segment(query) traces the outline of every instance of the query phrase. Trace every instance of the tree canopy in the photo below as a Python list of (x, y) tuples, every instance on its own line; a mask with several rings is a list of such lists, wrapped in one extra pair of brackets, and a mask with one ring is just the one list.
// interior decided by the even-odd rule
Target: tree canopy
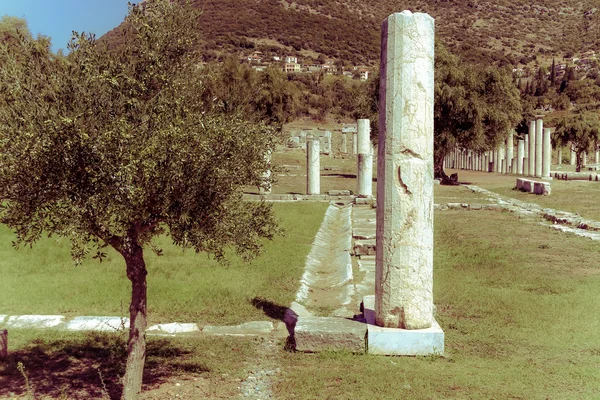
[(512, 82), (511, 77), (507, 70), (480, 66), (463, 63), (457, 56), (453, 55), (440, 43), (436, 40), (435, 61), (434, 137), (435, 176), (445, 181), (446, 177), (443, 168), (443, 161), (446, 154), (457, 146), (478, 151), (488, 150), (505, 139), (521, 118), (521, 106), (518, 89)]
[(241, 201), (242, 185), (269, 185), (265, 172), (268, 166), (264, 156), (273, 146), (273, 129), (261, 121), (248, 122), (238, 113), (227, 114), (207, 103), (202, 95), (210, 78), (198, 65), (197, 42), (197, 11), (165, 0), (152, 2), (152, 8), (132, 5), (127, 20), (134, 34), (121, 49), (109, 51), (90, 35), (79, 33), (69, 45), (71, 52), (67, 57), (56, 57), (50, 52), (48, 39), (20, 36), (13, 46), (0, 43), (0, 221), (16, 231), (17, 244), (32, 244), (43, 235), (59, 235), (71, 239), (73, 258), (79, 262), (88, 254), (101, 259), (106, 246), (111, 246), (125, 258), (127, 276), (132, 282), (127, 370), (124, 379), (123, 399), (136, 398), (140, 389), (145, 352), (146, 304), (146, 269), (143, 250), (153, 247), (152, 238), (160, 234), (169, 235), (178, 246), (211, 253), (221, 260), (227, 247), (234, 247), (241, 255), (249, 257), (259, 253), (262, 238), (271, 238), (278, 230), (269, 205)]
[(600, 137), (600, 120), (596, 114), (591, 112), (581, 112), (559, 121), (555, 133), (558, 142), (562, 145), (568, 145), (576, 154), (576, 171), (579, 172), (582, 166), (582, 157), (584, 153), (591, 150), (595, 151)]

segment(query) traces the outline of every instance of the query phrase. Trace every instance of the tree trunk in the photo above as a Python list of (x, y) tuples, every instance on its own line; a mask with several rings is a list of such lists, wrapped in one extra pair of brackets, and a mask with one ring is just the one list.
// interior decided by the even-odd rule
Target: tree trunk
[(123, 385), (122, 400), (130, 400), (137, 399), (141, 391), (143, 371), (146, 355), (146, 341), (145, 332), (147, 324), (146, 314), (147, 306), (147, 287), (146, 278), (147, 272), (143, 256), (143, 249), (138, 245), (137, 241), (132, 240), (132, 242), (125, 245), (122, 253), (125, 259), (127, 268), (127, 275), (132, 284), (132, 295), (130, 307), (130, 328), (128, 344), (128, 354), (125, 374), (123, 378)]
[[(443, 166), (444, 162), (445, 154), (444, 154), (434, 156), (434, 179), (440, 179), (440, 183), (443, 185), (457, 185), (458, 183), (457, 175), (455, 173), (453, 176), (448, 176), (445, 172)], [(456, 175), (455, 179), (454, 176), (455, 174)]]

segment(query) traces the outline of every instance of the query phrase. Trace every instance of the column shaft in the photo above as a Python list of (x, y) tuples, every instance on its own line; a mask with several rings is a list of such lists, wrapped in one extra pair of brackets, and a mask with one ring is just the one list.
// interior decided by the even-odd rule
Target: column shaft
[(375, 322), (380, 326), (410, 329), (421, 329), (431, 327), (433, 319), (433, 166), (434, 58), (434, 20), (428, 14), (406, 12), (391, 14), (382, 24), (381, 56), (380, 71), (378, 172), (376, 247)]

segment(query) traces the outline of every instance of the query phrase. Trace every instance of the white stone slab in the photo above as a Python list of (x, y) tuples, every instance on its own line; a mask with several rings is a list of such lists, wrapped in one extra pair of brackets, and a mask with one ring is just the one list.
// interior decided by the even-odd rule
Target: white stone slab
[(9, 316), (7, 315), (0, 315), (0, 324), (4, 322), (4, 320)]
[(114, 317), (108, 316), (103, 317), (101, 316), (81, 316), (73, 319), (67, 323), (66, 328), (67, 330), (80, 331), (92, 331), (113, 332), (128, 329), (129, 327), (129, 318)]
[(55, 327), (59, 325), (64, 322), (65, 317), (60, 315), (23, 315), (19, 316), (9, 316), (5, 326), (15, 328), (50, 328)]
[(299, 319), (296, 325), (294, 333), (295, 343), (297, 351), (308, 352), (315, 352), (331, 350), (344, 350), (357, 353), (364, 353), (366, 325), (360, 322), (338, 317), (310, 317)]
[(273, 323), (268, 321), (254, 321), (234, 326), (206, 326), (202, 329), (202, 333), (210, 335), (237, 336), (253, 336), (270, 334), (274, 328)]
[(151, 326), (146, 330), (150, 333), (169, 334), (191, 333), (200, 331), (196, 323), (169, 323), (167, 324), (160, 324)]
[(411, 330), (392, 328), (385, 328), (375, 325), (375, 313), (374, 308), (375, 296), (365, 296), (363, 300), (364, 312), (364, 316), (367, 322), (367, 351), (369, 354), (384, 355), (403, 355), (408, 356), (423, 355), (444, 355), (444, 333), (435, 319), (433, 319), (431, 328)]

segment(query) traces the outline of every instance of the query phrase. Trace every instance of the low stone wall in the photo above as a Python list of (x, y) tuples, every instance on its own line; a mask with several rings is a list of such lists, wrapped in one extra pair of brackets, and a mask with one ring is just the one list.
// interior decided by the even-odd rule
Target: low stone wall
[(600, 174), (596, 173), (578, 172), (559, 173), (555, 172), (554, 174), (554, 178), (560, 180), (577, 180), (590, 181), (594, 181), (598, 182)]
[(534, 181), (529, 179), (523, 178), (517, 178), (516, 185), (516, 189), (522, 191), (535, 194), (542, 195), (551, 195), (551, 187), (549, 182), (539, 181)]

